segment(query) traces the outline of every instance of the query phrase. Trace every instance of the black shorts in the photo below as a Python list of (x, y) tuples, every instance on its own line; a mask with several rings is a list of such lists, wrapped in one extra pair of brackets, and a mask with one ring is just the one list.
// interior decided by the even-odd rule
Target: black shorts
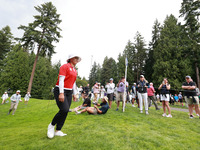
[(183, 100), (184, 99), (179, 99), (179, 103), (180, 101), (182, 104)]
[(107, 95), (109, 101), (113, 101), (114, 100), (113, 97), (114, 93), (109, 93), (111, 94), (107, 94)]

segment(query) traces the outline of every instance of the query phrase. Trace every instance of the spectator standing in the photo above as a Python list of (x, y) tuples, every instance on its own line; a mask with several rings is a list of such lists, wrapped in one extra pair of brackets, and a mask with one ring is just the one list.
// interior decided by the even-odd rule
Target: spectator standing
[(184, 97), (187, 102), (189, 110), (190, 117), (192, 120), (193, 116), (193, 107), (195, 107), (196, 114), (200, 115), (199, 106), (199, 99), (196, 92), (195, 87), (196, 89), (196, 85), (192, 80), (190, 76), (186, 76), (185, 78), (186, 82), (184, 84), (183, 82), (182, 89), (184, 89)]
[(177, 94), (175, 94), (174, 98), (176, 105), (178, 105), (179, 97), (178, 98)]
[(153, 84), (151, 81), (150, 86), (151, 87), (147, 88), (148, 97), (149, 99), (149, 108), (150, 106), (150, 101), (152, 101), (154, 103), (156, 110), (160, 110), (157, 105), (156, 101), (154, 97), (155, 96), (154, 93), (156, 92), (153, 86)]
[(99, 92), (99, 83), (97, 81), (93, 87), (94, 98), (93, 103), (97, 103), (98, 100), (97, 100)]
[[(169, 117), (172, 118), (170, 106), (169, 108), (169, 102), (170, 98), (169, 95), (170, 91), (169, 93), (170, 88), (170, 84), (168, 82), (167, 78), (164, 78), (163, 82), (162, 83), (159, 87), (158, 89), (161, 90), (161, 98), (164, 114), (161, 116), (165, 117)], [(166, 115), (166, 106), (168, 110), (168, 113), (170, 114)]]
[(9, 115), (13, 109), (13, 111), (12, 115), (14, 115), (16, 110), (18, 106), (18, 103), (21, 102), (22, 102), (20, 92), (20, 90), (18, 90), (17, 89), (16, 94), (13, 94), (10, 99), (11, 99), (11, 106), (8, 113)]
[(126, 95), (124, 98), (124, 92), (127, 92), (123, 90), (125, 90), (126, 83), (125, 82), (125, 77), (122, 77), (119, 81), (117, 85), (117, 93), (116, 97), (117, 107), (116, 111), (120, 110), (119, 109), (119, 105), (121, 100), (122, 100), (122, 106), (123, 108), (123, 103), (126, 99)]
[(100, 98), (102, 99), (105, 95), (105, 89), (103, 85), (102, 84), (100, 91)]
[(136, 89), (136, 84), (135, 82), (131, 88), (132, 100), (132, 107), (135, 107), (134, 103), (137, 96)]
[(2, 103), (0, 104), (4, 104), (8, 98), (8, 95), (6, 91), (2, 96)]
[(26, 104), (28, 104), (29, 99), (31, 96), (29, 92), (28, 91), (24, 98), (25, 101), (23, 102)]
[(78, 89), (79, 99), (82, 97), (83, 89), (81, 85)]
[[(63, 126), (69, 111), (70, 106), (72, 101), (72, 94), (74, 97), (74, 99), (76, 99), (75, 94), (76, 96), (76, 86), (75, 82), (77, 77), (77, 72), (75, 68), (76, 64), (81, 61), (81, 58), (79, 56), (72, 54), (70, 55), (69, 55), (67, 60), (67, 64), (62, 65), (60, 68), (58, 78), (56, 85), (56, 86), (54, 89), (54, 96), (56, 100), (57, 105), (59, 109), (59, 111), (54, 117), (52, 121), (48, 126), (48, 129), (47, 134), (48, 138), (52, 138), (55, 136), (65, 136), (68, 134), (63, 133), (61, 130)], [(56, 124), (56, 133), (54, 130)]]
[(109, 103), (109, 108), (111, 108), (112, 104), (113, 99), (114, 101), (114, 96), (115, 84), (113, 82), (113, 78), (110, 78), (110, 83), (107, 83), (105, 87), (107, 88), (107, 95)]
[(147, 90), (148, 86), (149, 86), (148, 82), (144, 77), (143, 75), (140, 75), (140, 80), (137, 84), (138, 91), (138, 95), (140, 107), (140, 113), (143, 113), (143, 101), (144, 99), (145, 112), (148, 116), (149, 113), (148, 112), (148, 102), (147, 97), (148, 99)]
[(174, 97), (171, 93), (170, 95), (170, 99), (169, 103), (172, 105), (174, 105)]
[(183, 100), (182, 93), (180, 91), (178, 95), (179, 101), (181, 106), (183, 106)]
[(158, 93), (156, 96), (157, 102), (157, 104), (160, 104), (160, 95)]

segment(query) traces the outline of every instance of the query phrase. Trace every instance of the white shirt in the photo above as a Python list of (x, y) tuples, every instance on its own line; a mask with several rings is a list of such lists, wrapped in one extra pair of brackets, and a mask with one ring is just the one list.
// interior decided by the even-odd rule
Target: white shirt
[(109, 83), (105, 86), (107, 89), (107, 94), (109, 94), (114, 93), (115, 85), (114, 83)]
[(2, 97), (3, 101), (4, 100), (8, 98), (8, 94), (3, 94)]

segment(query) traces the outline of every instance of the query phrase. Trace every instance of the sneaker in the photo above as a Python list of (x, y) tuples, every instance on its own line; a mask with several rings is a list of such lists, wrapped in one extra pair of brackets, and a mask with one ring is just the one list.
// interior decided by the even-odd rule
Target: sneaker
[(142, 109), (140, 112), (141, 113), (143, 113)]
[(169, 117), (172, 118), (172, 116), (173, 115), (169, 114), (165, 117)]
[(145, 111), (145, 114), (148, 115), (149, 115), (148, 111)]
[(81, 114), (81, 112), (75, 111), (76, 113), (76, 115)]
[(55, 126), (54, 127), (51, 123), (48, 125), (48, 129), (47, 134), (48, 138), (53, 138), (55, 133), (54, 134), (54, 130)]
[(57, 131), (56, 133), (55, 131), (55, 136), (66, 136), (68, 134), (66, 134), (61, 131)]
[(166, 117), (167, 116), (165, 112), (164, 114), (161, 115), (164, 117)]
[(69, 109), (69, 112), (72, 112), (72, 109)]
[(132, 105), (132, 107), (135, 107), (135, 105)]
[(198, 116), (199, 118), (199, 114), (195, 114)]
[(118, 108), (115, 110), (118, 111), (120, 109)]
[(158, 110), (160, 110), (160, 108), (155, 109)]
[(188, 118), (193, 119), (194, 118), (193, 115), (189, 115), (191, 116)]

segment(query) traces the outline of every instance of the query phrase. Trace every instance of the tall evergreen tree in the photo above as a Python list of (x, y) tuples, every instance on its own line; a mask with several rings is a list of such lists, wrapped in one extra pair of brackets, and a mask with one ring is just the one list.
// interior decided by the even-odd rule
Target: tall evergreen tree
[[(136, 82), (136, 75), (134, 71), (134, 61), (136, 54), (135, 48), (133, 43), (129, 40), (124, 50), (123, 55), (124, 57), (128, 59), (127, 75), (127, 81), (131, 84), (133, 84), (133, 82)], [(125, 70), (125, 66), (124, 67), (124, 72)], [(124, 64), (125, 65), (125, 61)]]
[(54, 52), (55, 54), (53, 42), (58, 42), (61, 36), (59, 31), (61, 30), (58, 26), (61, 22), (60, 18), (59, 20), (60, 15), (58, 13), (57, 15), (57, 10), (55, 6), (50, 2), (46, 2), (48, 3), (45, 3), (40, 6), (35, 7), (35, 8), (39, 13), (41, 15), (38, 15), (34, 16), (34, 22), (29, 24), (28, 26), (24, 26), (22, 25), (18, 28), (24, 30), (24, 34), (22, 38), (20, 40), (25, 50), (27, 49), (34, 50), (36, 44), (37, 48), (37, 52), (32, 71), (29, 83), (28, 90), (31, 93), (31, 89), (35, 70), (37, 62), (39, 55), (44, 56), (48, 56), (50, 60), (52, 55)]
[(89, 83), (91, 88), (93, 86), (97, 80), (98, 83), (99, 82), (100, 82), (101, 69), (100, 65), (95, 62), (94, 63), (91, 69), (89, 77)]
[(145, 73), (144, 70), (145, 62), (147, 55), (147, 49), (145, 47), (146, 45), (144, 39), (139, 32), (137, 32), (135, 38), (134, 38), (135, 40), (133, 44), (134, 44), (135, 52), (136, 50), (136, 55), (135, 55), (133, 60), (134, 68), (134, 72), (136, 72), (137, 80), (137, 81), (139, 80), (139, 76), (140, 74), (144, 74)]
[(160, 24), (156, 18), (156, 21), (154, 23), (152, 33), (152, 39), (150, 43), (149, 42), (148, 54), (144, 70), (145, 70), (145, 77), (150, 81), (154, 80), (153, 79), (152, 77), (152, 73), (154, 72), (153, 68), (155, 61), (154, 56), (153, 58), (154, 52), (154, 48), (155, 50), (158, 44), (158, 40), (160, 36)]
[(0, 66), (2, 65), (2, 61), (5, 57), (5, 56), (11, 49), (12, 44), (13, 36), (11, 32), (11, 30), (9, 26), (5, 26), (7, 27), (2, 28), (2, 30), (0, 30)]
[(181, 26), (177, 23), (177, 19), (172, 15), (166, 17), (165, 21), (160, 33), (160, 39), (158, 40), (158, 44), (156, 48), (154, 50), (154, 55), (155, 63), (153, 67), (154, 70), (153, 75), (153, 81), (157, 87), (160, 83), (161, 83), (164, 77), (167, 77), (172, 87), (176, 89), (181, 87), (181, 84), (183, 80), (183, 76), (184, 76), (190, 72), (191, 72), (191, 69), (189, 68), (190, 64), (190, 59), (184, 57), (185, 43), (183, 34)]
[(200, 11), (200, 1), (198, 0), (183, 0), (180, 11), (181, 17), (184, 17), (185, 25), (184, 25), (188, 35), (191, 41), (190, 43), (191, 43), (188, 47), (189, 53), (195, 67), (197, 83), (198, 84), (198, 88), (200, 88), (200, 79), (199, 75), (200, 57), (200, 25), (199, 21)]
[(101, 79), (100, 81), (104, 86), (108, 81), (109, 83), (109, 79), (111, 78), (115, 79), (114, 80), (115, 83), (117, 79), (117, 66), (115, 60), (111, 57), (112, 58), (108, 58), (107, 55), (104, 59), (104, 60), (101, 71)]

